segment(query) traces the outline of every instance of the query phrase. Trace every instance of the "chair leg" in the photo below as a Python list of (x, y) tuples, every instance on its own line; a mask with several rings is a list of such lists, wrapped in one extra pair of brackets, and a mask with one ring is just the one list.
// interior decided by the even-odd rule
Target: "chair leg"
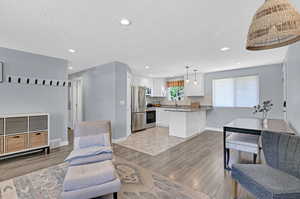
[(119, 193), (115, 192), (113, 194), (113, 199), (117, 199), (118, 198), (118, 194)]
[(237, 181), (233, 180), (232, 187), (232, 189), (233, 199), (237, 199), (238, 189), (238, 185)]
[(257, 156), (258, 155), (254, 153), (253, 156), (253, 164), (256, 164)]
[(259, 149), (258, 154), (258, 163), (261, 164), (262, 163), (261, 150), (262, 149)]

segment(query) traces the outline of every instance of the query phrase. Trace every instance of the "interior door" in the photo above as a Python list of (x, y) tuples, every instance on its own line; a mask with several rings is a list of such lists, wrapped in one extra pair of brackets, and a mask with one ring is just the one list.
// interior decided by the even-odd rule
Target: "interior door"
[(72, 87), (73, 98), (72, 102), (73, 118), (73, 127), (74, 129), (77, 123), (82, 121), (82, 90), (83, 80), (80, 78), (73, 80)]

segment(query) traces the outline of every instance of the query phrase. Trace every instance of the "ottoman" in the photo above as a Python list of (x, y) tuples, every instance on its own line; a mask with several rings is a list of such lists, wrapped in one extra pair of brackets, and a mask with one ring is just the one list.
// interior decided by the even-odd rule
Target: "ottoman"
[(118, 195), (113, 193), (115, 193), (119, 191), (121, 187), (121, 183), (116, 173), (112, 161), (108, 160), (106, 161), (93, 163), (76, 166), (72, 166), (68, 168), (63, 185), (63, 189), (62, 198), (65, 199), (88, 199), (106, 195), (111, 194)]

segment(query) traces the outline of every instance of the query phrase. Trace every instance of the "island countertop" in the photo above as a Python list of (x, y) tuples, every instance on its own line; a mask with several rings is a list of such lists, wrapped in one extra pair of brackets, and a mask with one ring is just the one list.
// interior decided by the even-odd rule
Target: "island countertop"
[(167, 109), (164, 111), (173, 112), (194, 112), (205, 111), (213, 109), (213, 107), (211, 106), (200, 106), (199, 108), (183, 107), (160, 107), (163, 108)]

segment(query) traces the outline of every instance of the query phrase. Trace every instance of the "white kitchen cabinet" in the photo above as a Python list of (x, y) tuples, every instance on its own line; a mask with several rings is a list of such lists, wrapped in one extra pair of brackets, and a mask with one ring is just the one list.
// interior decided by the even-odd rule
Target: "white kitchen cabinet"
[(133, 81), (133, 85), (136, 86), (140, 86), (153, 89), (153, 79), (140, 76), (134, 76)]
[(166, 83), (165, 79), (160, 78), (156, 78), (154, 79), (153, 80), (153, 86), (152, 93), (152, 97), (166, 97)]
[(165, 108), (156, 108), (156, 125), (160, 127), (169, 127), (169, 112), (165, 111), (167, 109)]
[(206, 124), (206, 110), (192, 111), (180, 111), (175, 110), (167, 112), (169, 115), (169, 134), (170, 136), (174, 136), (184, 138), (190, 137), (196, 134), (201, 133), (205, 130)]
[[(184, 90), (185, 96), (204, 96), (205, 87), (204, 82), (204, 75), (201, 73), (196, 73), (197, 80), (197, 84), (194, 84), (194, 81), (195, 77), (193, 73), (192, 72), (189, 76), (189, 82), (188, 84), (185, 80), (184, 86)], [(186, 77), (185, 75), (185, 79), (186, 81)]]

